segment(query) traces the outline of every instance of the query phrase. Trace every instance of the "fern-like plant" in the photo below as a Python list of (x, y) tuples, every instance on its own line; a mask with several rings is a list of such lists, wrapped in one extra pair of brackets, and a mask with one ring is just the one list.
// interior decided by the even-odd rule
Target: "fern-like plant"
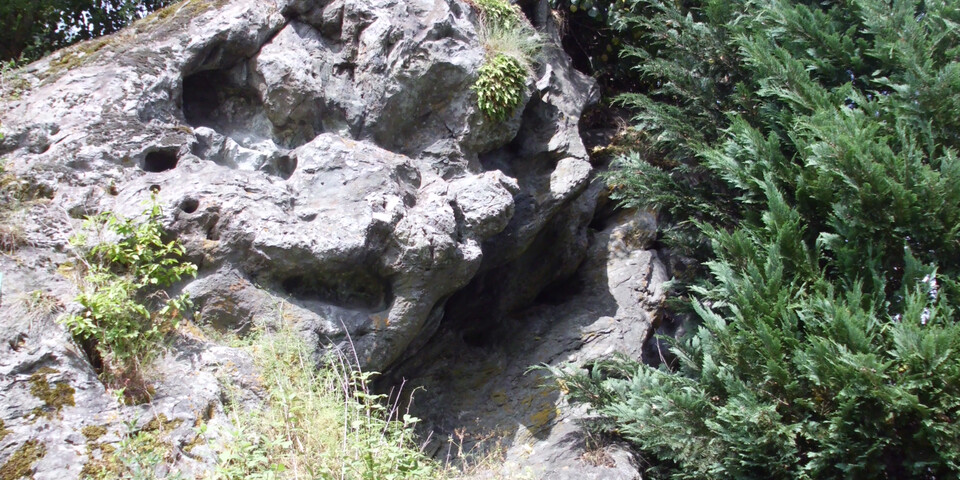
[(479, 76), (473, 88), (478, 96), (478, 107), (491, 119), (502, 121), (512, 114), (516, 107), (521, 102), (525, 86), (526, 72), (518, 60), (514, 57), (500, 54), (485, 63), (479, 70)]

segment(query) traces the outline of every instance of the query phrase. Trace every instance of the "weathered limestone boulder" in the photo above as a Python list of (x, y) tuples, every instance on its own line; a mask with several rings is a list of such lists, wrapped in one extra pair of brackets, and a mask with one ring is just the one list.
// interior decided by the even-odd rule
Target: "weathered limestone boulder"
[(86, 215), (108, 211), (132, 218), (156, 191), (168, 232), (186, 244), (188, 258), (199, 266), (199, 276), (174, 287), (190, 294), (197, 307), (196, 323), (241, 332), (282, 310), (316, 346), (353, 347), (365, 368), (381, 370), (416, 354), (443, 322), (464, 322), (470, 313), (487, 312), (490, 326), (532, 301), (544, 287), (573, 273), (584, 257), (596, 195), (586, 195), (592, 169), (576, 127), (583, 109), (598, 96), (593, 80), (575, 71), (560, 48), (545, 0), (525, 8), (547, 42), (520, 108), (506, 122), (491, 121), (478, 110), (472, 86), (485, 53), (477, 34), (477, 14), (462, 0), (185, 0), (115, 35), (74, 46), (34, 63), (18, 74), (31, 88), (20, 97), (0, 96), (0, 151), (6, 170), (46, 198), (30, 206), (22, 224), (27, 245), (0, 257), (3, 276), (0, 327), (0, 464), (19, 455), (29, 457), (33, 478), (77, 478), (85, 464), (95, 463), (126, 422), (163, 430), (177, 451), (177, 469), (199, 473), (211, 462), (210, 452), (188, 449), (197, 421), (224, 422), (221, 377), (231, 376), (255, 401), (258, 394), (250, 362), (240, 351), (217, 345), (198, 332), (183, 332), (150, 375), (157, 393), (150, 405), (121, 406), (98, 380), (93, 366), (55, 318), (77, 310), (71, 265), (77, 260), (67, 241)]

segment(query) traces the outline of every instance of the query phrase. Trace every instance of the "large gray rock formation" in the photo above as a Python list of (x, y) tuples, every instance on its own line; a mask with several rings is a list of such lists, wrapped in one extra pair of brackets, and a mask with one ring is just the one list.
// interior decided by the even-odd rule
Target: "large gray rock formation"
[[(34, 467), (34, 478), (76, 478), (82, 466), (96, 456), (98, 442), (114, 441), (122, 421), (163, 423), (182, 444), (193, 438), (193, 423), (222, 411), (218, 374), (247, 378), (251, 366), (240, 352), (185, 333), (156, 368), (157, 396), (150, 406), (120, 406), (97, 380), (94, 369), (55, 318), (76, 308), (68, 267), (74, 259), (67, 241), (85, 215), (106, 211), (135, 217), (152, 191), (158, 191), (167, 230), (186, 244), (188, 257), (199, 265), (199, 277), (176, 286), (196, 300), (198, 323), (244, 332), (254, 318), (276, 316), (279, 304), (314, 344), (354, 347), (365, 368), (382, 370), (417, 353), (444, 319), (473, 335), (515, 318), (509, 315), (532, 301), (547, 286), (572, 274), (585, 256), (597, 191), (587, 194), (592, 168), (578, 133), (579, 115), (597, 96), (593, 80), (575, 71), (559, 46), (545, 0), (525, 8), (547, 42), (520, 109), (503, 123), (489, 120), (477, 108), (472, 85), (484, 56), (474, 11), (463, 0), (186, 0), (117, 34), (63, 50), (27, 67), (18, 76), (32, 87), (21, 96), (0, 101), (0, 154), (6, 158), (5, 169), (49, 199), (32, 205), (24, 221), (26, 245), (0, 259), (3, 276), (0, 333), (0, 463), (20, 452), (28, 439), (39, 440), (45, 451)], [(210, 458), (202, 453), (178, 455), (178, 469), (198, 472)], [(101, 440), (80, 435), (87, 426), (107, 426)], [(40, 390), (59, 393), (54, 399), (37, 397)]]

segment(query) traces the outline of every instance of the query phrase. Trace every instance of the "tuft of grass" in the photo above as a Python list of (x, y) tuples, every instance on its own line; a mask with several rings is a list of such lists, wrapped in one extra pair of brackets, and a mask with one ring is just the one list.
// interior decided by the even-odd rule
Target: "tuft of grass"
[[(0, 158), (0, 252), (11, 253), (17, 249), (29, 244), (24, 226), (27, 220), (27, 209), (34, 205), (52, 197), (53, 192), (41, 185), (27, 178), (20, 177), (11, 172), (7, 171), (7, 159)], [(0, 139), (4, 138), (0, 133)]]
[(0, 252), (11, 253), (28, 243), (26, 232), (23, 225), (26, 220), (26, 218), (22, 210), (15, 210), (11, 211), (0, 211)]
[(0, 100), (18, 100), (27, 92), (31, 89), (31, 83), (25, 76), (15, 60), (11, 60), (6, 62), (0, 62)]
[(510, 57), (516, 60), (523, 69), (525, 74), (532, 74), (536, 58), (544, 44), (543, 39), (529, 23), (525, 18), (521, 17), (523, 19), (512, 22), (482, 22), (478, 30), (480, 41), (484, 46), (488, 60), (501, 55)]
[(6, 171), (6, 159), (0, 159), (0, 251), (10, 253), (26, 243), (26, 235), (23, 226), (25, 221), (23, 199), (23, 182), (11, 173)]
[(415, 441), (414, 427), (418, 420), (400, 409), (398, 399), (373, 393), (368, 386), (373, 373), (360, 371), (355, 360), (341, 354), (325, 358), (317, 365), (308, 347), (281, 314), (280, 327), (273, 332), (259, 327), (246, 348), (251, 352), (262, 379), (266, 398), (261, 408), (249, 411), (234, 408), (230, 413), (235, 428), (222, 444), (214, 447), (219, 461), (213, 478), (220, 480), (271, 478), (430, 479), (441, 478), (444, 469), (426, 455)]

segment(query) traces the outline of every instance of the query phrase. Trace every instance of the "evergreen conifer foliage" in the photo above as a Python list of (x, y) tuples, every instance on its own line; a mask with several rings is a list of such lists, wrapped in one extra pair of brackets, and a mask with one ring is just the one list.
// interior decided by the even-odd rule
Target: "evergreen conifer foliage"
[(956, 478), (960, 473), (960, 329), (956, 305), (960, 304), (960, 144), (960, 3), (949, 1), (856, 0), (851, 2), (751, 1), (668, 2), (640, 0), (623, 28), (639, 31), (640, 42), (628, 49), (651, 88), (622, 99), (636, 109), (638, 126), (648, 132), (649, 151), (622, 159), (611, 180), (627, 203), (658, 205), (709, 243), (708, 280), (690, 287), (692, 307), (702, 325), (673, 344), (677, 364), (654, 368), (620, 357), (597, 362), (586, 370), (555, 370), (573, 400), (591, 404), (601, 417), (600, 427), (630, 440), (653, 464), (655, 474), (678, 479)]

